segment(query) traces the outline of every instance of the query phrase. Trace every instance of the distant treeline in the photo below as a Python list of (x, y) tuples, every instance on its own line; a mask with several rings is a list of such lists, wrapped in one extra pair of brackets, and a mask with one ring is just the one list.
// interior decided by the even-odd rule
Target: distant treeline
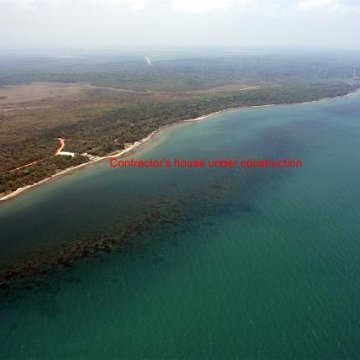
[(333, 80), (342, 80), (351, 79), (354, 61), (341, 62), (332, 60), (322, 60), (307, 58), (291, 57), (243, 55), (230, 56), (221, 57), (194, 58), (152, 61), (151, 67), (142, 59), (127, 61), (118, 61), (93, 63), (74, 59), (69, 60), (41, 59), (26, 62), (3, 64), (0, 68), (0, 85), (7, 85), (29, 83), (36, 81), (67, 82), (88, 82), (94, 85), (142, 90), (149, 89), (167, 91), (177, 91), (203, 89), (227, 84), (246, 83), (261, 83), (293, 81), (319, 82)]

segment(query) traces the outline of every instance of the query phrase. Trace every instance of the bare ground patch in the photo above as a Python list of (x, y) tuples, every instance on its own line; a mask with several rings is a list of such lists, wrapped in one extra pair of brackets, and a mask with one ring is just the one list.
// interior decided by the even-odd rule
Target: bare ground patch
[(90, 84), (72, 83), (61, 83), (39, 82), (29, 84), (0, 87), (0, 105), (7, 104), (21, 103), (24, 102), (49, 98), (54, 98), (62, 96), (71, 96), (76, 95), (85, 90), (90, 88)]

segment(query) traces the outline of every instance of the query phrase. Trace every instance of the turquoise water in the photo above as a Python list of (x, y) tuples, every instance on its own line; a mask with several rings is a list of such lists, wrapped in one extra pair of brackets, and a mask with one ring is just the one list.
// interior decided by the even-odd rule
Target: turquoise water
[(0, 290), (0, 359), (360, 359), (360, 221), (360, 168), (358, 164), (360, 149), (360, 95), (304, 105), (281, 106), (230, 111), (203, 121), (169, 128), (131, 157), (159, 159), (163, 158), (202, 159), (293, 158), (302, 160), (302, 169), (192, 169), (111, 169), (106, 161), (38, 188), (0, 206), (0, 261), (8, 264), (27, 261), (30, 256), (43, 259), (80, 240), (84, 242), (103, 236), (118, 244), (111, 251), (75, 262), (70, 267), (58, 265), (42, 276), (29, 274), (15, 286)]

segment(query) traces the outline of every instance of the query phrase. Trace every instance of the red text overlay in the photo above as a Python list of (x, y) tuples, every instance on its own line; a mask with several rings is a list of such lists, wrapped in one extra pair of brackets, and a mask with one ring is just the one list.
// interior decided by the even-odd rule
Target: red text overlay
[(109, 162), (110, 168), (186, 168), (190, 169), (195, 168), (201, 169), (208, 168), (242, 168), (246, 169), (259, 168), (272, 168), (276, 169), (289, 168), (302, 168), (302, 161), (294, 159), (220, 159), (208, 160), (194, 159), (190, 160), (173, 158), (175, 159), (162, 158), (164, 159), (126, 159), (110, 158)]

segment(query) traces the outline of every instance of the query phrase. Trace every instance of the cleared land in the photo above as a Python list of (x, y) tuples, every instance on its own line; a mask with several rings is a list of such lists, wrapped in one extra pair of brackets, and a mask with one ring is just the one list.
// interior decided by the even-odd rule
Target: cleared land
[(14, 85), (5, 86), (0, 88), (0, 105), (21, 103), (31, 101), (44, 99), (49, 98), (55, 98), (61, 96), (72, 96), (77, 95), (81, 92), (87, 89), (91, 89), (91, 86), (89, 84), (85, 84), (71, 83), (67, 84), (61, 83), (39, 82), (35, 82), (30, 84)]

